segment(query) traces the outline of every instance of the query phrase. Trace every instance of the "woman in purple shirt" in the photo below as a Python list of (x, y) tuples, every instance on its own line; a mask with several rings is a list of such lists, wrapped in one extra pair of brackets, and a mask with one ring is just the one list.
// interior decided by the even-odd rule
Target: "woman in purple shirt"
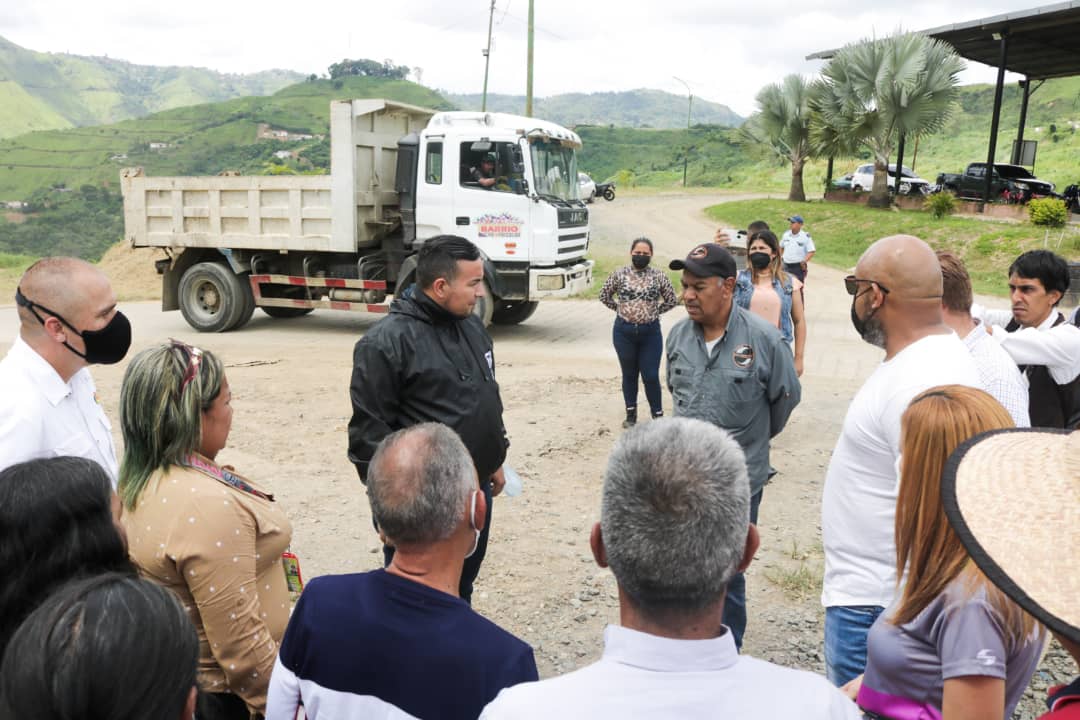
[(929, 389), (913, 400), (901, 419), (901, 454), (895, 531), (898, 577), (907, 577), (891, 607), (883, 613), (869, 630), (866, 672), (844, 688), (870, 716), (898, 720), (1002, 720), (1011, 716), (1035, 670), (1046, 636), (1036, 621), (987, 580), (972, 561), (948, 521), (941, 501), (941, 479), (948, 456), (965, 440), (983, 431), (1012, 427), (1011, 417), (991, 395), (970, 387), (951, 385)]

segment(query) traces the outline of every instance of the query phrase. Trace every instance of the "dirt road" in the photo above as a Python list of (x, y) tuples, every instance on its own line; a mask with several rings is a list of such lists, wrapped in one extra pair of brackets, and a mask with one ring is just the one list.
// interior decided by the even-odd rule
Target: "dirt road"
[[(474, 596), (477, 609), (533, 644), (543, 677), (588, 664), (600, 654), (602, 626), (618, 619), (615, 586), (610, 574), (594, 566), (587, 544), (589, 529), (598, 518), (601, 480), (607, 455), (620, 430), (622, 414), (618, 366), (610, 344), (612, 313), (593, 301), (546, 302), (524, 326), (492, 328), (511, 446), (509, 461), (525, 478), (524, 495), (494, 502), (492, 542)], [(234, 426), (221, 459), (271, 486), (288, 512), (294, 525), (294, 544), (307, 576), (377, 568), (382, 562), (363, 490), (345, 454), (352, 345), (378, 318), (323, 310), (296, 320), (274, 320), (259, 312), (245, 330), (221, 335), (197, 335), (177, 313), (161, 313), (154, 302), (124, 303), (135, 329), (135, 350), (173, 336), (210, 349), (223, 356), (234, 395)], [(774, 442), (773, 463), (781, 472), (766, 489), (760, 515), (762, 548), (748, 574), (749, 623), (745, 651), (765, 659), (822, 672), (820, 500), (825, 468), (851, 395), (880, 359), (880, 353), (857, 339), (848, 319), (849, 298), (843, 290), (840, 271), (813, 267), (806, 291), (809, 333), (803, 400), (784, 433)], [(593, 204), (594, 242), (599, 250), (623, 254), (631, 238), (645, 233), (655, 242), (659, 261), (682, 255), (692, 246), (711, 237), (715, 227), (700, 212), (721, 196), (675, 194), (625, 198)], [(152, 272), (148, 260), (116, 252), (106, 264), (122, 297), (143, 297)], [(94, 368), (100, 396), (116, 427), (118, 391), (124, 365)], [(13, 308), (0, 308), (0, 339), (15, 336)], [(678, 307), (664, 318), (665, 331), (684, 314)]]

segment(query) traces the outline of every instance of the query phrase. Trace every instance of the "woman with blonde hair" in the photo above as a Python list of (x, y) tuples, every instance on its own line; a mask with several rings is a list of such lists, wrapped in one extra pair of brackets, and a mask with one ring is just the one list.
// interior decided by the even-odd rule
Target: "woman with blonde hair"
[(977, 433), (1014, 426), (1010, 416), (989, 394), (974, 388), (952, 385), (928, 389), (913, 400), (901, 419), (901, 454), (895, 532), (898, 577), (903, 578), (893, 605), (880, 616), (869, 631), (866, 673), (844, 687), (870, 717), (895, 719), (1002, 720), (1011, 716), (1036, 668), (1045, 637), (1035, 620), (987, 580), (971, 559), (948, 520), (942, 502), (942, 479), (947, 459), (958, 446)]
[(802, 376), (806, 335), (806, 328), (802, 288), (802, 282), (784, 271), (779, 243), (775, 234), (768, 230), (753, 232), (747, 239), (748, 267), (737, 274), (734, 302), (762, 318), (779, 330), (784, 339), (793, 350), (797, 375)]
[(131, 555), (143, 575), (176, 593), (198, 632), (200, 651), (198, 674), (200, 690), (196, 716), (201, 720), (243, 720), (265, 711), (266, 693), (277, 652), (289, 618), (289, 593), (282, 559), (293, 533), (288, 518), (269, 492), (215, 460), (228, 438), (232, 421), (231, 393), (222, 362), (211, 353), (176, 340), (141, 351), (126, 369), (121, 389), (120, 416), (124, 447), (118, 490), (126, 510), (124, 517)]

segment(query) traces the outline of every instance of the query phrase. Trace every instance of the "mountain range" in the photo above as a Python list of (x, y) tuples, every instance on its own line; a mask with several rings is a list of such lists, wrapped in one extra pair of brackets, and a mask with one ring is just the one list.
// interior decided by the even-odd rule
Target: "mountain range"
[(44, 53), (25, 49), (0, 36), (0, 138), (36, 131), (107, 124), (168, 109), (253, 95), (268, 95), (305, 77), (290, 70), (271, 70), (247, 75), (225, 74), (204, 68), (144, 66), (106, 57), (88, 57), (58, 53)]
[[(580, 125), (667, 129), (687, 128), (687, 101), (685, 97), (657, 90), (637, 89), (632, 91), (584, 93), (569, 93), (534, 99), (533, 115), (570, 127)], [(725, 105), (694, 97), (690, 120), (693, 125), (703, 124), (732, 127), (740, 125), (744, 119)], [(526, 96), (488, 93), (486, 110), (516, 114), (524, 114)], [(442, 95), (459, 108), (465, 110), (481, 110), (483, 99), (480, 94), (456, 94), (443, 91)]]

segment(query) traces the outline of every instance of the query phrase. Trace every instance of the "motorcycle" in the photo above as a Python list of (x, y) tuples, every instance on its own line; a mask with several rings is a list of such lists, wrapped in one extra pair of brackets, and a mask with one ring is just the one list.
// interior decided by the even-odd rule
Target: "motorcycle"
[(607, 201), (613, 201), (615, 198), (615, 182), (609, 182), (605, 183), (596, 183), (596, 195), (604, 197)]

